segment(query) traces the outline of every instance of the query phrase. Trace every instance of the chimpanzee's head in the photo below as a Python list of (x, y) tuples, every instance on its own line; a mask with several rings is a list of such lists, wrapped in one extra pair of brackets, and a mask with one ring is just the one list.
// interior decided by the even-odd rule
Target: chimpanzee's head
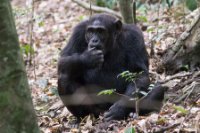
[(122, 28), (122, 24), (120, 20), (116, 19), (116, 18), (109, 15), (103, 14), (99, 14), (90, 18), (90, 19), (86, 28), (86, 32), (85, 37), (86, 40), (88, 45), (88, 49), (93, 49), (93, 48), (101, 50), (102, 50), (104, 54), (106, 51), (111, 50), (115, 39), (118, 32), (120, 32), (121, 28)]

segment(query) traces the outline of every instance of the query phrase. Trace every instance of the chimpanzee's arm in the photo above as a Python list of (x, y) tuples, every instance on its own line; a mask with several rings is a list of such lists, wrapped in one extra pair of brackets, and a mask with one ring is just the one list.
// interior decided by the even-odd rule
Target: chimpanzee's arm
[(75, 76), (82, 75), (82, 73), (84, 70), (86, 66), (85, 65), (83, 62), (83, 59), (82, 59), (80, 54), (76, 53), (73, 54), (69, 56), (63, 56), (65, 57), (61, 56), (60, 60), (59, 58), (58, 68), (58, 72), (61, 73), (68, 74), (70, 76)]

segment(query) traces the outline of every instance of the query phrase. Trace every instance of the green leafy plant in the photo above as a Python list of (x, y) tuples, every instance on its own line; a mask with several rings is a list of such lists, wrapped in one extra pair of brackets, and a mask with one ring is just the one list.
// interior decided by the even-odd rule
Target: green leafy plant
[[(121, 73), (117, 76), (117, 78), (121, 78), (125, 79), (126, 82), (134, 82), (139, 75), (143, 73), (144, 72), (137, 73), (133, 73), (129, 71), (125, 71)], [(108, 89), (106, 90), (101, 91), (97, 94), (100, 95), (110, 95), (114, 93), (115, 91), (116, 93), (116, 89)], [(142, 93), (144, 93), (143, 91)]]
[(180, 106), (173, 106), (173, 107), (177, 112), (178, 110), (181, 114), (185, 115), (188, 114), (188, 111), (182, 107)]
[(104, 90), (98, 93), (98, 97), (100, 95), (109, 95), (113, 94), (116, 90), (117, 89), (107, 89), (109, 90)]
[(150, 84), (148, 88), (148, 90), (150, 90), (151, 91), (154, 87), (155, 85), (154, 84)]
[(159, 118), (156, 122), (156, 124), (161, 125), (162, 125), (167, 121), (166, 118), (160, 117), (162, 118)]
[(20, 48), (23, 55), (24, 53), (27, 57), (29, 54), (33, 54), (34, 53), (34, 49), (28, 44), (24, 44), (26, 45), (22, 45)]
[(39, 27), (43, 27), (45, 25), (44, 21), (40, 21), (38, 24)]
[[(129, 71), (125, 71), (121, 73), (116, 77), (119, 78), (125, 79), (126, 82), (133, 83), (134, 87), (135, 85), (135, 89), (132, 93), (132, 96), (130, 97), (123, 94), (121, 94), (117, 92), (116, 93), (116, 89), (109, 89), (101, 91), (98, 93), (98, 97), (100, 95), (110, 95), (114, 93), (121, 96), (128, 97), (131, 101), (135, 102), (136, 118), (139, 116), (139, 101), (149, 94), (153, 89), (154, 88), (154, 84), (150, 84), (148, 90), (151, 90), (148, 93), (144, 91), (141, 91), (139, 87), (138, 89), (136, 82), (134, 81), (140, 76), (141, 76), (142, 73), (143, 75), (143, 71), (142, 71), (138, 73), (133, 73)], [(126, 130), (130, 130), (132, 129), (128, 129)], [(133, 129), (132, 131), (134, 131)]]
[(133, 73), (129, 71), (126, 71), (122, 72), (122, 73), (118, 75), (118, 79), (120, 77), (125, 79), (127, 81), (134, 84), (135, 88), (134, 92), (132, 93), (133, 97), (132, 99), (131, 97), (131, 100), (135, 100), (135, 105), (136, 119), (139, 115), (139, 94), (148, 95), (144, 92), (140, 91), (140, 90), (137, 86), (136, 82), (134, 81), (144, 72), (142, 71), (138, 73)]
[[(144, 71), (137, 73), (133, 73), (129, 71), (125, 71), (121, 73), (117, 76), (117, 78), (121, 78), (125, 79), (126, 82), (133, 83), (135, 87), (135, 91), (131, 94), (134, 96), (130, 97), (130, 100), (135, 100), (136, 104), (136, 114), (138, 117), (139, 113), (139, 94), (145, 95), (146, 97), (147, 93), (143, 91), (140, 91), (135, 82), (135, 81), (143, 72)], [(107, 89), (109, 90), (104, 90), (98, 93), (98, 95), (110, 95), (114, 93), (118, 94), (119, 95), (127, 97), (126, 95), (121, 94), (117, 93), (115, 89)]]
[(136, 16), (137, 21), (142, 22), (148, 22), (147, 17), (145, 16)]
[(130, 82), (134, 83), (135, 87), (136, 87), (136, 91), (132, 93), (134, 97), (135, 96), (138, 95), (137, 93), (140, 93), (144, 95), (147, 95), (147, 93), (143, 91), (139, 91), (137, 92), (137, 86), (135, 82), (135, 80), (144, 72), (142, 71), (138, 73), (133, 73), (129, 71), (125, 71), (121, 73), (118, 75), (118, 78), (124, 78), (125, 80), (126, 81), (132, 83)]
[(138, 78), (143, 72), (144, 71), (137, 73), (133, 73), (129, 71), (125, 71), (121, 73), (116, 77), (120, 78), (124, 78), (127, 82), (134, 82), (132, 81), (136, 80), (136, 78)]

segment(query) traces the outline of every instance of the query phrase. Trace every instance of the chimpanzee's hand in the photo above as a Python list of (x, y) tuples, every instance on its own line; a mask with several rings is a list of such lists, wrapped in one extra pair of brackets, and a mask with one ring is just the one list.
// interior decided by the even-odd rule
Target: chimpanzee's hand
[(125, 118), (127, 115), (127, 111), (125, 107), (121, 105), (121, 102), (119, 101), (117, 102), (110, 107), (109, 111), (104, 114), (104, 118), (106, 121), (115, 120), (119, 120)]
[(81, 58), (84, 64), (85, 63), (89, 68), (93, 68), (101, 66), (104, 61), (104, 58), (102, 50), (98, 50), (94, 48), (90, 48), (92, 49), (89, 49), (82, 54), (81, 57)]

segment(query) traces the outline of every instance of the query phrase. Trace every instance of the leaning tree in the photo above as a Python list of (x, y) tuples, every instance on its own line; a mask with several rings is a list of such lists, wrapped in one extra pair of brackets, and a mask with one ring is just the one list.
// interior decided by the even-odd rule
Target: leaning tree
[(16, 29), (14, 22), (11, 6), (9, 0), (1, 0), (0, 5), (0, 62), (0, 117), (0, 133), (39, 133), (39, 130), (37, 124), (29, 89), (26, 73), (21, 54)]

